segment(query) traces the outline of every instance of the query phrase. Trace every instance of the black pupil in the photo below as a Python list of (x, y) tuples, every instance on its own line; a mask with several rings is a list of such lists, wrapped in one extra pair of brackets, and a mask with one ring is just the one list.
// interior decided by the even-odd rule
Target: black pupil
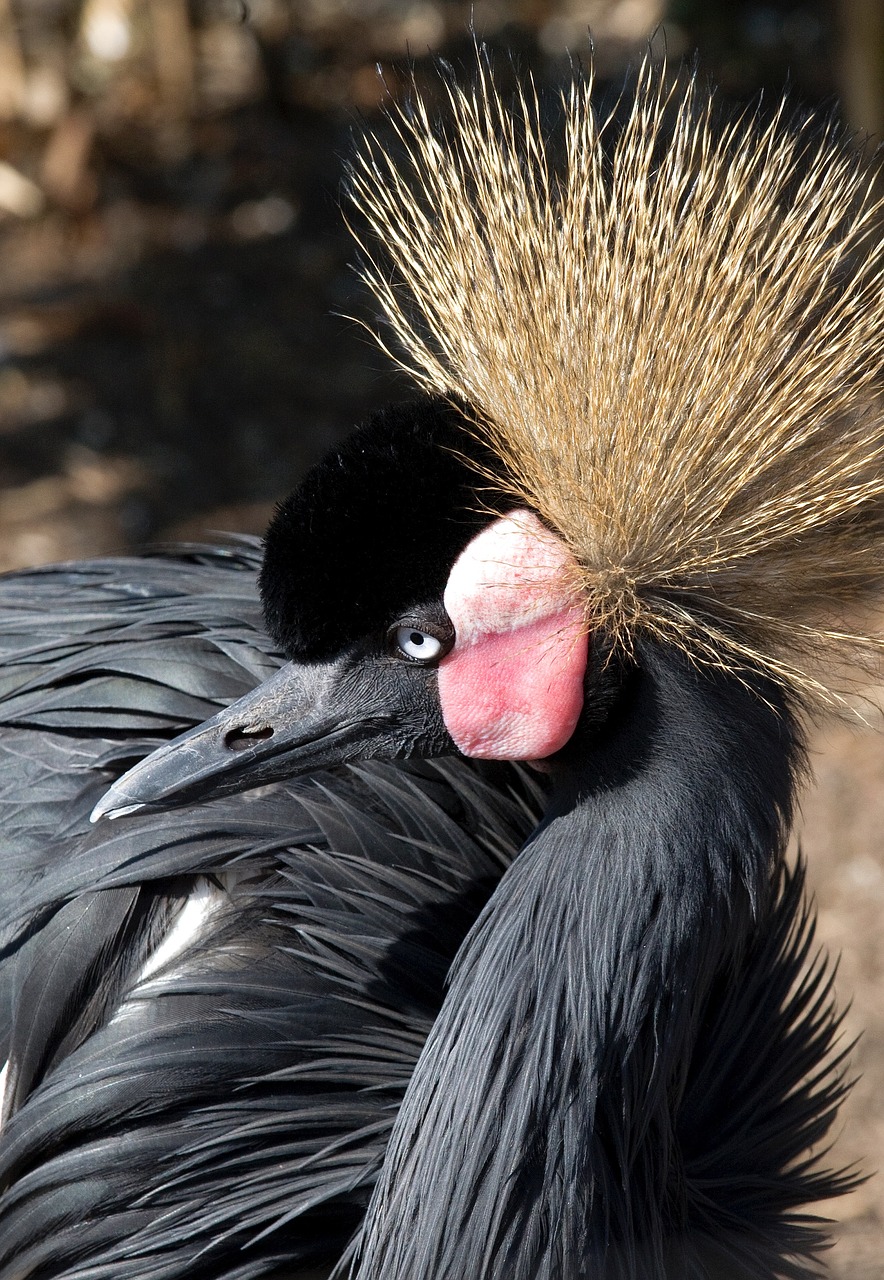
[(411, 633), (410, 640), (414, 645), (419, 646), (423, 644), (425, 639), (424, 634), (414, 631)]

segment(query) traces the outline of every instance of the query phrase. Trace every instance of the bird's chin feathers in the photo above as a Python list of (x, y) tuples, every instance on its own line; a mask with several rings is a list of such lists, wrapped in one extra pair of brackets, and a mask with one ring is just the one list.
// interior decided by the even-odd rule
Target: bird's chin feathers
[(502, 101), (482, 55), (473, 89), (463, 89), (441, 72), (446, 122), (438, 126), (420, 92), (390, 109), (397, 147), (370, 138), (352, 167), (351, 193), (370, 230), (362, 244), (364, 273), (391, 327), (393, 355), (425, 389), (473, 406), (476, 431), (503, 461), (514, 495), (560, 533), (582, 568), (585, 605), (592, 627), (606, 627), (627, 650), (641, 633), (674, 643), (701, 661), (735, 670), (758, 664), (802, 696), (838, 696), (844, 657), (876, 655), (879, 643), (856, 614), (880, 585), (884, 446), (878, 401), (884, 299), (872, 177), (832, 123), (791, 119), (788, 105), (718, 124), (711, 96), (692, 78), (683, 86), (646, 62), (639, 71), (632, 105), (601, 119), (592, 107), (592, 72), (562, 94), (560, 132), (551, 146), (531, 85), (510, 110)]

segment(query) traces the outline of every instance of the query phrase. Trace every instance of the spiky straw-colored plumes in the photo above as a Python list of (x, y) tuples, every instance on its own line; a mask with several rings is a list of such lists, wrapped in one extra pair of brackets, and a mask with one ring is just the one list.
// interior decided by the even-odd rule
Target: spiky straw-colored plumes
[(884, 415), (877, 397), (884, 350), (884, 266), (872, 177), (832, 124), (790, 121), (785, 104), (766, 122), (751, 114), (719, 124), (711, 96), (693, 79), (677, 88), (647, 61), (640, 70), (631, 108), (600, 119), (592, 108), (592, 75), (576, 79), (562, 94), (562, 125), (554, 145), (546, 138), (532, 87), (508, 110), (481, 56), (474, 85), (466, 90), (442, 75), (446, 105), (441, 125), (418, 93), (390, 112), (399, 140), (391, 151), (370, 138), (352, 167), (352, 193), (373, 234), (362, 239), (364, 273), (392, 330), (391, 354), (427, 389), (466, 401), (513, 477), (514, 496), (535, 508), (569, 543), (581, 567), (589, 627), (605, 626), (627, 647), (638, 629), (671, 640), (701, 659), (736, 667), (758, 661), (804, 695), (837, 692), (832, 656), (875, 648), (874, 637), (853, 634), (855, 610), (882, 582), (880, 505), (884, 496)]

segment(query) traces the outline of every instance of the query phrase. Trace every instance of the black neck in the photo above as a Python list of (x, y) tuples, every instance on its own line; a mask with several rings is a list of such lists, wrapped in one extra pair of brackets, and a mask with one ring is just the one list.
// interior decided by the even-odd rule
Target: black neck
[(571, 747), (558, 760), (546, 818), (507, 873), (457, 957), (447, 997), (405, 1097), (367, 1224), (359, 1280), (575, 1280), (579, 1277), (664, 1275), (667, 1243), (687, 1230), (675, 1117), (703, 1017), (703, 1003), (713, 978), (738, 962), (754, 918), (764, 909), (773, 864), (782, 851), (802, 752), (794, 721), (780, 694), (760, 680), (748, 682), (693, 667), (677, 655), (649, 646), (618, 688), (617, 705), (600, 727), (591, 708)]

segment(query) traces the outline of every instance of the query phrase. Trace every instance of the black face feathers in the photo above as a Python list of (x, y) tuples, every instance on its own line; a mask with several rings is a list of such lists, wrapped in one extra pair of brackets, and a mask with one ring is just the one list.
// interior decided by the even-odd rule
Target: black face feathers
[(299, 488), (280, 504), (267, 533), (260, 585), (267, 627), (276, 644), (291, 658), (306, 661), (330, 659), (363, 636), (382, 633), (409, 609), (441, 598), (454, 559), (502, 502), (475, 468), (500, 473), (500, 463), (471, 435), (462, 412), (443, 399), (428, 399), (383, 409), (309, 472)]

